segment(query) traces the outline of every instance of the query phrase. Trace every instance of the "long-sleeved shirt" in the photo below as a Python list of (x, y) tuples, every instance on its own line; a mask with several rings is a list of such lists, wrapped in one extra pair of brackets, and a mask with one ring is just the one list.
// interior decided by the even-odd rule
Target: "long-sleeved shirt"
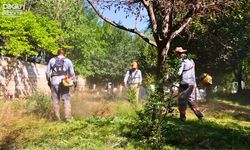
[[(46, 72), (46, 76), (47, 80), (51, 82), (51, 85), (59, 85), (61, 82), (64, 77), (65, 79), (65, 75), (53, 76), (51, 78), (52, 70), (52, 69), (56, 61), (55, 57), (51, 59), (50, 60), (48, 64)], [(71, 60), (67, 58), (66, 58), (63, 56), (56, 56), (60, 59), (64, 58), (64, 64), (63, 69), (65, 72), (67, 76), (73, 77), (73, 81), (74, 80), (76, 79), (73, 65)]]
[(195, 64), (193, 60), (191, 59), (190, 59), (184, 58), (186, 59), (182, 59), (182, 62), (178, 72), (178, 75), (181, 76), (181, 80), (189, 84), (196, 84), (195, 73)]
[(132, 72), (133, 71), (129, 70), (127, 71), (125, 76), (124, 79), (124, 83), (127, 84), (137, 84), (142, 82), (142, 74), (140, 70), (138, 69), (136, 69), (136, 70)]

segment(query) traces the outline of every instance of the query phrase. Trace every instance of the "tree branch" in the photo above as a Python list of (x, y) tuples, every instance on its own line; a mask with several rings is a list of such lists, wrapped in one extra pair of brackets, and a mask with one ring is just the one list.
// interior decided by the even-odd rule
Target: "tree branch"
[(93, 2), (91, 1), (93, 0), (87, 0), (88, 2), (91, 6), (98, 16), (106, 22), (115, 27), (129, 32), (133, 33), (137, 35), (141, 38), (146, 42), (152, 46), (157, 47), (157, 45), (155, 41), (152, 41), (142, 33), (137, 30), (136, 28), (134, 29), (125, 27), (125, 26), (118, 24), (113, 21), (110, 20), (101, 14), (95, 6)]
[(146, 9), (148, 14), (151, 26), (151, 27), (155, 41), (158, 43), (160, 40), (159, 36), (158, 38), (157, 29), (157, 22), (153, 6), (152, 2), (149, 0), (141, 0), (141, 1)]
[[(157, 24), (156, 17), (155, 16), (153, 7), (151, 3), (149, 2), (147, 6), (149, 8), (147, 9), (150, 20), (152, 27), (153, 32), (156, 33), (157, 33)], [(142, 0), (144, 1), (146, 0)]]
[(190, 8), (188, 12), (183, 19), (184, 20), (180, 23), (174, 26), (176, 27), (172, 28), (177, 30), (173, 31), (170, 37), (170, 39), (172, 39), (176, 37), (191, 21), (193, 16), (198, 12), (201, 6), (201, 2), (197, 2), (199, 3), (194, 3), (188, 7), (190, 7)]
[(176, 37), (191, 21), (192, 19), (192, 17), (188, 17), (188, 18), (184, 20), (181, 26), (171, 34), (170, 39), (172, 39)]

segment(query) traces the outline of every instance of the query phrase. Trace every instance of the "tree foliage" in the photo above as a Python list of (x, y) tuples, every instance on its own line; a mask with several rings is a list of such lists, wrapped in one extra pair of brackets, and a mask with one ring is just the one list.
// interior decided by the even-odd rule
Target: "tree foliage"
[[(201, 17), (193, 23), (191, 29), (185, 33), (181, 35), (184, 35), (176, 41), (179, 43), (183, 43), (186, 47), (192, 51), (197, 54), (197, 69), (198, 73), (207, 72), (213, 75), (215, 80), (217, 83), (228, 75), (235, 74), (236, 79), (233, 81), (242, 80), (243, 74), (249, 73), (247, 68), (250, 57), (249, 44), (249, 20), (250, 22), (249, 13), (249, 3), (245, 0), (239, 0), (226, 11), (219, 17)], [(182, 42), (187, 41), (189, 42)]]
[(106, 43), (102, 38), (103, 33), (104, 31), (101, 26), (101, 22), (99, 22), (98, 18), (91, 12), (87, 10), (85, 6), (79, 1), (75, 1), (67, 0), (63, 1), (57, 0), (50, 0), (46, 1), (41, 1), (36, 3), (32, 10), (38, 14), (42, 14), (49, 17), (54, 20), (58, 20), (64, 33), (64, 36), (62, 42), (66, 46), (64, 47), (67, 51), (67, 57), (71, 58), (75, 66), (77, 73), (83, 76), (89, 76), (95, 73), (92, 68), (92, 57), (96, 55), (103, 55), (105, 50), (104, 47)]
[[(194, 17), (200, 15), (209, 15), (222, 9), (226, 7), (231, 1), (226, 0), (222, 1), (202, 1), (198, 0), (194, 1), (183, 1), (179, 0), (175, 1), (155, 0), (131, 0), (121, 1), (119, 0), (111, 1), (87, 0), (97, 14), (97, 15), (110, 24), (118, 28), (134, 33), (140, 37), (146, 42), (151, 45), (157, 48), (157, 71), (159, 76), (161, 76), (160, 74), (170, 47), (170, 44), (174, 38), (182, 32), (185, 27), (187, 27)], [(140, 18), (145, 18), (148, 20), (151, 33), (149, 37), (146, 36), (136, 28), (128, 28), (105, 17), (99, 10), (100, 9), (104, 10), (113, 8), (114, 6), (115, 11), (123, 10), (127, 13), (126, 17), (130, 15), (135, 15), (136, 21), (140, 21)], [(147, 12), (146, 15), (140, 14), (144, 10)], [(95, 6), (98, 4), (99, 8)]]
[(104, 81), (121, 82), (127, 70), (129, 70), (131, 62), (134, 60), (138, 61), (139, 67), (143, 73), (152, 71), (155, 61), (155, 56), (152, 52), (153, 47), (144, 44), (142, 40), (137, 37), (126, 32), (115, 28), (106, 23), (103, 25), (103, 29), (106, 33), (102, 35), (103, 40), (107, 42), (107, 45), (103, 48), (106, 50), (104, 55), (96, 55), (92, 58), (93, 64), (93, 69), (95, 72), (95, 76), (93, 76), (95, 79), (98, 78)]
[(96, 54), (96, 55), (92, 57), (92, 62), (93, 70), (95, 74), (94, 78), (98, 78), (104, 80), (115, 81), (119, 81), (121, 82), (124, 75), (126, 71), (130, 67), (130, 63), (132, 60), (136, 60), (139, 56), (140, 49), (136, 46), (136, 43), (134, 43), (134, 38), (129, 34), (120, 30), (114, 28), (107, 24), (103, 24), (103, 30), (106, 32), (102, 35), (102, 39), (107, 42), (107, 45), (103, 48), (105, 49), (105, 53), (104, 55), (100, 55)]
[[(59, 48), (59, 41), (61, 38), (63, 33), (60, 27), (59, 22), (51, 20), (47, 17), (39, 15), (36, 15), (32, 12), (28, 10), (23, 6), (21, 10), (22, 14), (15, 16), (16, 15), (11, 16), (5, 15), (4, 12), (5, 11), (4, 4), (23, 5), (25, 1), (15, 0), (4, 0), (0, 2), (0, 11), (1, 12), (0, 16), (0, 40), (2, 44), (1, 53), (4, 54), (9, 54), (15, 56), (23, 56), (36, 55), (38, 51), (43, 50), (54, 52)], [(16, 10), (7, 10), (10, 11), (18, 11)]]

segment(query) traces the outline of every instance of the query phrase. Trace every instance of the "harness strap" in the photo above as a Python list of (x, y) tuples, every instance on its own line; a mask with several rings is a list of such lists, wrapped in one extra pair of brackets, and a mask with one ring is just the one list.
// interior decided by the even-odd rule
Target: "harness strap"
[(138, 71), (137, 69), (133, 77), (132, 76), (132, 70), (129, 70), (129, 77), (128, 81), (133, 81), (134, 80), (136, 75)]

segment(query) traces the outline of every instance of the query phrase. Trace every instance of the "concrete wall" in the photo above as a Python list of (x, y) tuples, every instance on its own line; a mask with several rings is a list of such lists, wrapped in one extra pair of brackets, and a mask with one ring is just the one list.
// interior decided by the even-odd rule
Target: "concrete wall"
[[(47, 84), (45, 73), (47, 66), (45, 65), (32, 63), (18, 60), (14, 58), (2, 57), (0, 59), (0, 97), (3, 97), (11, 99), (12, 98), (17, 98), (24, 97), (30, 94), (35, 91), (39, 91), (45, 93), (51, 92)], [(79, 78), (78, 85), (80, 91), (83, 90), (86, 82), (85, 79)]]
[[(50, 90), (47, 84), (45, 73), (47, 66), (47, 65), (38, 64), (24, 61), (21, 61), (14, 58), (2, 57), (0, 57), (0, 97), (3, 97), (7, 99), (18, 98), (27, 96), (31, 94), (32, 92), (37, 91), (45, 93), (50, 93)], [(107, 90), (105, 86), (103, 87), (96, 88), (95, 84), (91, 85), (88, 85), (91, 87), (88, 90), (97, 91), (99, 93), (102, 91), (110, 92), (118, 97), (124, 95), (127, 91), (127, 89), (122, 86), (114, 87), (111, 88), (113, 89)], [(86, 80), (86, 79), (79, 77), (77, 77), (77, 87), (76, 91), (80, 92), (85, 91), (87, 90)], [(148, 93), (147, 89), (143, 87), (141, 87), (140, 93), (140, 97), (145, 97)]]
[(48, 88), (47, 83), (45, 75), (46, 66), (44, 65), (27, 62), (18, 60), (14, 58), (2, 57), (0, 60), (0, 96), (3, 96), (7, 98), (17, 98), (26, 96), (35, 91), (38, 90), (46, 93), (50, 91), (49, 86)]

